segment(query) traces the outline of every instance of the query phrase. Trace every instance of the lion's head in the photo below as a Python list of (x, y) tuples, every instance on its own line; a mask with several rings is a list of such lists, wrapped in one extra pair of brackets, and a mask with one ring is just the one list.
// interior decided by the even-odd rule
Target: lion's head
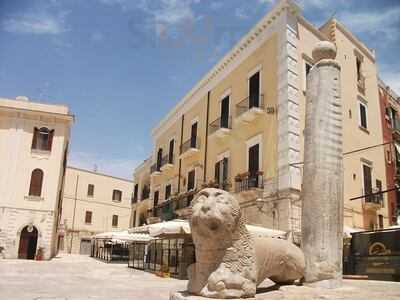
[(229, 193), (223, 190), (212, 188), (207, 188), (200, 191), (192, 203), (192, 214), (190, 222), (192, 233), (194, 239), (199, 239), (217, 240), (222, 241), (227, 239), (231, 241), (231, 236), (236, 229), (240, 216), (241, 216), (239, 203), (235, 197)]

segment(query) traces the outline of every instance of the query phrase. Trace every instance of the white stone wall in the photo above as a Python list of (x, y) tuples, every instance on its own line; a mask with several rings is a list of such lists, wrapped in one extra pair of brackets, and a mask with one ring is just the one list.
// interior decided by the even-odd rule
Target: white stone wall
[[(58, 106), (22, 101), (0, 99), (0, 224), (0, 247), (4, 248), (3, 255), (8, 258), (17, 258), (21, 231), (25, 226), (32, 225), (37, 229), (39, 234), (37, 248), (42, 247), (45, 259), (51, 258), (55, 254), (56, 238), (56, 225), (58, 201), (62, 185), (63, 165), (64, 155), (68, 141), (72, 116), (68, 115), (68, 110), (63, 106)], [(55, 132), (51, 151), (39, 151), (31, 149), (34, 127), (46, 127)], [(32, 171), (39, 167), (44, 173), (41, 197), (29, 197), (29, 189)]]

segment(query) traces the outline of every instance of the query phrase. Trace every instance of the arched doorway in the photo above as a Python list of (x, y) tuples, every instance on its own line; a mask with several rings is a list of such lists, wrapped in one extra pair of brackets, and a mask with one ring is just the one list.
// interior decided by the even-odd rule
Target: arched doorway
[(21, 232), (20, 239), (18, 254), (18, 258), (23, 259), (34, 259), (35, 257), (37, 245), (38, 233), (37, 229), (33, 226), (25, 226)]

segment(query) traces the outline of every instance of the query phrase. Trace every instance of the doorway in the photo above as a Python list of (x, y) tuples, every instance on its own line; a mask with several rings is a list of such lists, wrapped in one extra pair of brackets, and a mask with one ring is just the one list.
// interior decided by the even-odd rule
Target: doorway
[(37, 245), (38, 233), (37, 229), (33, 226), (27, 226), (23, 228), (23, 229), (20, 236), (20, 240), (18, 254), (18, 258), (23, 259), (33, 259), (35, 258)]

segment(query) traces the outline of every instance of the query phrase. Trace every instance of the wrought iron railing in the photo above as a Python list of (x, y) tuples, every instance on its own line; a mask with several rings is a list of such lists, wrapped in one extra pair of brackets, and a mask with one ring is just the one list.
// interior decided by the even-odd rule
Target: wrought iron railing
[(264, 182), (263, 178), (263, 174), (262, 172), (258, 172), (258, 173), (253, 175), (247, 173), (239, 175), (235, 177), (235, 192), (237, 193), (255, 188), (257, 188), (262, 189), (263, 187)]
[(221, 117), (215, 120), (209, 124), (209, 132), (208, 130), (209, 135), (213, 134), (214, 133), (218, 130), (222, 128), (230, 129), (232, 128), (231, 121), (231, 116), (230, 116), (226, 118), (221, 118)]
[(152, 164), (154, 165), (151, 165), (150, 170), (150, 174), (152, 174), (156, 172), (160, 172), (160, 164), (156, 163)]
[(171, 157), (168, 153), (167, 155), (163, 156), (161, 160), (161, 167), (167, 164), (173, 164), (174, 162), (174, 157), (172, 154)]
[(180, 147), (180, 154), (182, 154), (186, 152), (190, 149), (200, 149), (200, 139), (197, 135), (196, 137), (193, 137), (183, 143)]
[(238, 117), (240, 116), (251, 109), (252, 108), (257, 108), (264, 109), (264, 96), (265, 95), (262, 94), (254, 96), (254, 98), (250, 99), (250, 97), (248, 97), (241, 101), (236, 105), (236, 117)]
[(365, 197), (365, 203), (371, 203), (375, 204), (382, 205), (383, 199), (383, 195), (379, 189), (377, 188), (373, 188), (369, 191), (365, 191), (364, 193)]

